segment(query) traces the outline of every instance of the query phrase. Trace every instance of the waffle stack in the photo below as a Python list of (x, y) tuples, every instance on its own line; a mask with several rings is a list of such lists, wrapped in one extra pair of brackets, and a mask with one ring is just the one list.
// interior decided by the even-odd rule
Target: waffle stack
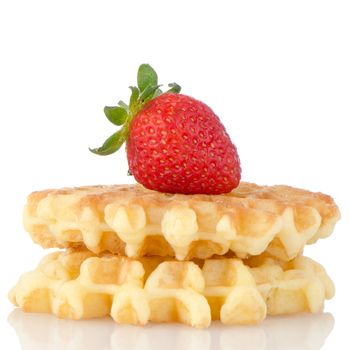
[(45, 248), (57, 247), (63, 249), (45, 257), (34, 271), (24, 274), (9, 295), (11, 301), (26, 311), (53, 313), (59, 317), (75, 319), (110, 316), (118, 323), (143, 325), (149, 322), (180, 322), (199, 328), (208, 327), (212, 319), (227, 324), (254, 324), (262, 321), (266, 316), (302, 312), (316, 312), (322, 309), (324, 300), (333, 297), (335, 287), (321, 265), (302, 255), (304, 246), (330, 235), (341, 214), (331, 197), (286, 186), (262, 186), (241, 182), (238, 188), (225, 195), (191, 195), (169, 194), (147, 190), (140, 185), (120, 186), (97, 186), (35, 192), (30, 195), (24, 211), (24, 225), (34, 241)]

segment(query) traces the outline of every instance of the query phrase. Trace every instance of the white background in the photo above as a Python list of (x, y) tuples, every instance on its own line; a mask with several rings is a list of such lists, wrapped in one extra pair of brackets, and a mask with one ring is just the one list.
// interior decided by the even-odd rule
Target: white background
[[(30, 1), (2, 0), (0, 4), (0, 75), (1, 225), (2, 247), (0, 257), (0, 335), (1, 349), (26, 349), (140, 349), (144, 348), (193, 349), (319, 349), (329, 333), (323, 349), (348, 348), (349, 344), (349, 291), (349, 197), (350, 38), (350, 1), (220, 1), (73, 1)], [(109, 157), (98, 157), (88, 152), (88, 146), (97, 146), (116, 129), (103, 116), (103, 106), (128, 98), (128, 86), (135, 83), (137, 66), (145, 61), (156, 67), (161, 83), (176, 81), (183, 87), (183, 92), (207, 103), (220, 116), (239, 152), (243, 170), (243, 179), (261, 184), (286, 184), (332, 194), (344, 215), (331, 237), (305, 249), (305, 253), (325, 265), (337, 288), (336, 298), (326, 303), (327, 314), (267, 320), (263, 326), (250, 328), (227, 328), (216, 325), (205, 331), (165, 325), (141, 328), (117, 326), (107, 320), (74, 323), (56, 320), (49, 316), (26, 315), (14, 310), (5, 295), (21, 273), (34, 267), (45, 252), (32, 242), (22, 228), (21, 216), (26, 197), (32, 190), (75, 185), (123, 183), (134, 180), (126, 176), (127, 167), (124, 151)]]

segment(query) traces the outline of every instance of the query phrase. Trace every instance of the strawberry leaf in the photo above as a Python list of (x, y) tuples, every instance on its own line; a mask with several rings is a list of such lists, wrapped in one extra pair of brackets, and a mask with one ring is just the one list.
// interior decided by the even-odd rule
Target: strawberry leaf
[(139, 90), (142, 92), (149, 86), (156, 86), (158, 83), (158, 78), (156, 73), (152, 67), (148, 64), (141, 64), (138, 70), (137, 78), (137, 82)]
[(127, 111), (128, 111), (129, 107), (126, 103), (121, 100), (118, 102), (118, 105)]
[(122, 145), (126, 139), (125, 134), (122, 128), (115, 133), (110, 136), (104, 143), (101, 147), (93, 149), (89, 148), (90, 151), (95, 154), (106, 156), (104, 155), (109, 155), (117, 151)]
[(131, 89), (132, 93), (130, 97), (129, 106), (130, 110), (136, 103), (136, 102), (138, 99), (140, 92), (138, 88), (136, 87), (130, 86), (129, 88)]
[(158, 88), (154, 93), (153, 96), (153, 98), (160, 96), (163, 92), (162, 90)]
[(171, 88), (166, 92), (176, 93), (180, 93), (181, 89), (181, 86), (176, 83), (171, 83), (167, 85)]
[[(129, 135), (129, 128), (133, 119), (144, 107), (145, 103), (157, 97), (164, 92), (159, 88), (157, 75), (153, 68), (148, 64), (141, 64), (138, 70), (137, 77), (137, 86), (128, 86), (131, 90), (131, 95), (129, 101), (129, 105), (122, 101), (119, 101), (117, 106), (112, 107), (108, 106), (104, 107), (104, 112), (109, 121), (115, 125), (123, 127), (108, 138), (100, 148), (88, 148), (92, 153), (100, 155), (108, 155), (117, 151), (127, 139)], [(181, 88), (178, 84), (174, 83), (168, 85), (170, 89), (165, 92), (180, 93)]]
[(148, 101), (154, 97), (154, 93), (158, 90), (161, 85), (150, 85), (148, 86), (147, 86), (140, 96), (140, 98), (139, 98), (143, 104), (144, 103)]
[(105, 108), (104, 106), (104, 112), (109, 121), (115, 125), (119, 126), (124, 124), (124, 123), (126, 120), (128, 115), (126, 110), (124, 108), (120, 107), (110, 107), (106, 106)]

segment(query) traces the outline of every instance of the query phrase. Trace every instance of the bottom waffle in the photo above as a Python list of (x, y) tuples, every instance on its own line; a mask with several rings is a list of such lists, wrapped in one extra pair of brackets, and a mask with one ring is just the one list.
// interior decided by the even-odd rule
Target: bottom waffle
[(220, 258), (194, 262), (167, 260), (155, 257), (136, 260), (129, 258), (110, 255), (96, 255), (84, 250), (71, 250), (64, 252), (51, 253), (42, 260), (36, 270), (24, 274), (9, 295), (11, 302), (27, 311), (52, 313), (62, 318), (79, 319), (110, 315), (116, 322), (143, 325), (149, 322), (178, 322), (201, 328), (209, 326), (211, 320), (220, 320), (225, 324), (253, 324), (261, 322), (267, 314), (276, 315), (303, 312), (316, 312), (321, 310), (325, 299), (331, 298), (334, 293), (334, 286), (323, 267), (312, 260), (301, 256), (289, 262), (279, 262), (270, 258), (258, 257), (247, 260), (232, 258)]

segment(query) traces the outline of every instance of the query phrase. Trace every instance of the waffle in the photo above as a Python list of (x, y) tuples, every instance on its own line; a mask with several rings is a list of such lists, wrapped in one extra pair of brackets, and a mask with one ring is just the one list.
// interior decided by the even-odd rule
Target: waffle
[(139, 185), (123, 185), (71, 188), (35, 192), (30, 195), (24, 211), (24, 225), (34, 241), (46, 248), (56, 247), (63, 248), (84, 246), (96, 254), (106, 251), (136, 258), (144, 256), (175, 256), (177, 260), (189, 260), (195, 258), (206, 259), (216, 254), (223, 255), (231, 251), (241, 258), (260, 254), (266, 250), (271, 256), (286, 260), (292, 259), (302, 252), (304, 245), (330, 235), (336, 222), (340, 216), (338, 209), (331, 197), (285, 186), (258, 186), (254, 184), (241, 182), (238, 188), (226, 195), (194, 195), (166, 194), (148, 190)]
[(322, 309), (324, 300), (333, 297), (334, 287), (322, 266), (305, 257), (300, 257), (288, 262), (282, 262), (269, 258), (258, 257), (246, 260), (223, 258), (193, 261), (180, 261), (163, 259), (159, 257), (147, 257), (136, 260), (130, 258), (105, 254), (97, 256), (86, 250), (69, 250), (65, 252), (51, 253), (42, 260), (37, 269), (22, 276), (9, 295), (11, 302), (27, 311), (52, 313), (61, 318), (77, 319), (110, 316), (118, 323), (142, 325), (152, 322), (179, 322), (199, 328), (207, 327), (212, 320), (219, 320), (225, 324), (253, 324), (261, 322), (267, 314), (276, 315), (303, 312), (317, 312)]

